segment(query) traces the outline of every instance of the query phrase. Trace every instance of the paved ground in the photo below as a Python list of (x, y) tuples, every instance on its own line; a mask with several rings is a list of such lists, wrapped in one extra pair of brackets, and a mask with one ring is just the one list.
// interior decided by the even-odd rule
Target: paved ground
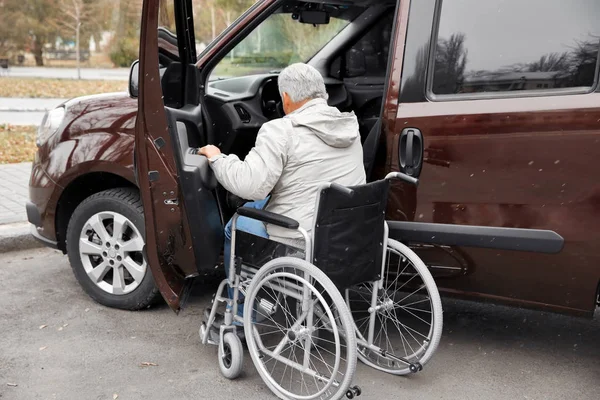
[(8, 112), (0, 111), (0, 124), (21, 125), (40, 125), (43, 119), (45, 112), (18, 112), (12, 111)]
[(28, 190), (28, 185), (31, 169), (31, 163), (21, 163), (17, 164), (0, 165), (0, 225), (9, 223), (26, 221), (25, 204), (29, 197)]
[[(75, 68), (28, 67), (11, 67), (8, 76), (13, 77), (29, 77), (52, 78), (73, 79), (77, 79), (77, 69)], [(123, 68), (103, 69), (95, 68), (82, 68), (81, 73), (82, 79), (99, 80), (128, 80), (129, 74), (129, 68)]]
[[(41, 111), (47, 111), (53, 109), (65, 101), (67, 99), (53, 98), (8, 98), (0, 97), (0, 111), (18, 111), (22, 112)], [(0, 122), (2, 122), (1, 117)]]
[(46, 111), (51, 110), (62, 103), (67, 99), (60, 99), (12, 98), (0, 98), (0, 124), (23, 125), (40, 125)]
[[(269, 399), (273, 398), (256, 373), (250, 359), (246, 357), (244, 375), (233, 383), (221, 377), (216, 362), (216, 348), (200, 346), (197, 331), (203, 308), (207, 305), (214, 287), (197, 286), (187, 309), (177, 317), (165, 305), (141, 312), (125, 312), (98, 306), (82, 292), (75, 280), (64, 255), (46, 249), (0, 255), (0, 399), (113, 399), (116, 393), (119, 399)], [(445, 300), (445, 331), (438, 353), (422, 373), (406, 378), (383, 375), (359, 364), (356, 381), (365, 389), (362, 399), (504, 399), (545, 400), (562, 399), (597, 400), (600, 396), (600, 314), (592, 321), (544, 313)], [(145, 361), (158, 366), (141, 367)]]

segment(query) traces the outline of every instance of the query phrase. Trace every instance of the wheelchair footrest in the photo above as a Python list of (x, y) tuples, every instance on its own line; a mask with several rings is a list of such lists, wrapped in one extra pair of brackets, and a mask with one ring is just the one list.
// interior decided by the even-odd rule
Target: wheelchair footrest
[(199, 332), (201, 342), (204, 343), (205, 337), (206, 339), (206, 344), (214, 345), (218, 345), (218, 339), (214, 338), (211, 338), (211, 333), (209, 329), (206, 324), (206, 323), (203, 322), (200, 327)]

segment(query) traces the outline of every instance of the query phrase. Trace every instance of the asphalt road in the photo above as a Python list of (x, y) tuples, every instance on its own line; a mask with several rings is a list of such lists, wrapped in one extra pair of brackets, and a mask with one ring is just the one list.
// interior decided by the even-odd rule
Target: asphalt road
[[(43, 249), (28, 252), (0, 254), (0, 399), (114, 399), (116, 394), (118, 399), (273, 399), (255, 371), (248, 355), (245, 360), (245, 374), (237, 381), (228, 381), (221, 376), (216, 362), (216, 348), (201, 346), (197, 332), (203, 309), (209, 302), (214, 286), (197, 286), (187, 309), (177, 316), (164, 305), (141, 312), (128, 312), (105, 308), (94, 303), (80, 289), (71, 272), (66, 257), (55, 251)], [(445, 300), (444, 333), (439, 350), (423, 372), (406, 378), (381, 374), (359, 364), (355, 381), (364, 388), (362, 399), (559, 399), (598, 400), (600, 396), (600, 313), (594, 321), (545, 313)], [(144, 362), (158, 365), (143, 367)]]

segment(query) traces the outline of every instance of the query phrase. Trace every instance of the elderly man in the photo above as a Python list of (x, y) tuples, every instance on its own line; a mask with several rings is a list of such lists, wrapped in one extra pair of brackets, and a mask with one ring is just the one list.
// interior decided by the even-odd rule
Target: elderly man
[[(278, 81), (285, 117), (265, 123), (260, 130), (254, 147), (242, 162), (236, 155), (223, 155), (216, 146), (205, 146), (198, 151), (207, 157), (217, 179), (226, 190), (242, 198), (255, 201), (245, 206), (262, 209), (289, 217), (299, 222), (302, 228), (311, 232), (318, 186), (324, 182), (333, 182), (347, 186), (365, 184), (362, 149), (357, 118), (353, 113), (343, 113), (327, 104), (328, 97), (323, 78), (317, 70), (309, 65), (298, 63), (285, 68), (279, 75)], [(298, 232), (271, 225), (266, 225), (259, 221), (241, 217), (237, 221), (237, 229), (262, 237), (268, 238), (301, 247), (301, 237)], [(225, 228), (225, 265), (228, 269), (231, 247), (231, 220)]]

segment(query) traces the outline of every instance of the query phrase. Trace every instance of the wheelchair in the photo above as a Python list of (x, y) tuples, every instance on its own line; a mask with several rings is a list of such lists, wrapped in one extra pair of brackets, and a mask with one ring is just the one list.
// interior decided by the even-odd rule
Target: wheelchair
[[(243, 348), (237, 330), (243, 329), (248, 351), (260, 376), (273, 393), (283, 399), (328, 399), (353, 398), (361, 394), (361, 388), (353, 384), (358, 359), (368, 366), (397, 376), (419, 372), (437, 349), (442, 331), (442, 308), (439, 293), (430, 272), (417, 255), (404, 244), (389, 238), (385, 215), (390, 181), (397, 178), (417, 185), (417, 179), (400, 173), (391, 173), (383, 180), (350, 188), (334, 184), (323, 184), (317, 196), (312, 237), (292, 219), (262, 210), (239, 208), (233, 219), (231, 261), (227, 278), (219, 285), (208, 319), (200, 328), (201, 343), (218, 345), (218, 360), (220, 369), (225, 378), (234, 379), (241, 374), (243, 362)], [(304, 248), (260, 238), (235, 229), (239, 215), (300, 232), (304, 240)], [(209, 333), (221, 305), (226, 305), (223, 322), (219, 327), (219, 340), (211, 339)], [(239, 307), (243, 307), (243, 318), (237, 314)]]

